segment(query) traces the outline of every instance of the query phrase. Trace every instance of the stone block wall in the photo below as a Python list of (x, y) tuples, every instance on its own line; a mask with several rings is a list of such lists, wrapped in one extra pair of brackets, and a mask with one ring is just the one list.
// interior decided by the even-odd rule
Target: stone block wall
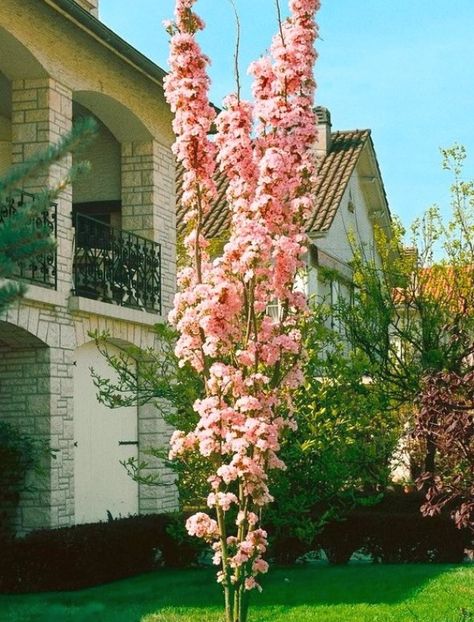
[[(49, 383), (49, 351), (47, 347), (38, 347), (35, 340), (28, 345), (28, 339), (21, 346), (3, 345), (0, 349), (0, 409), (2, 421), (15, 425), (21, 432), (38, 439), (49, 440), (49, 431), (50, 388)], [(51, 486), (50, 477), (40, 478), (30, 475), (26, 483), (32, 490), (23, 493), (19, 513), (14, 519), (14, 523), (19, 533), (49, 524), (51, 520), (50, 498)], [(45, 457), (41, 465), (48, 473), (50, 461)]]
[[(58, 527), (72, 524), (74, 520), (74, 452), (72, 386), (74, 355), (74, 332), (71, 318), (66, 311), (52, 305), (23, 301), (3, 315), (0, 322), (0, 341), (2, 345), (0, 375), (0, 417), (12, 423), (24, 432), (38, 439), (49, 439), (50, 446), (55, 452), (54, 457), (44, 458), (44, 476), (35, 479), (32, 492), (25, 492), (22, 496), (18, 518), (18, 533), (41, 527)], [(11, 381), (10, 376), (13, 371), (17, 380)]]
[[(175, 483), (176, 478), (175, 473), (165, 466), (163, 460), (149, 455), (146, 450), (149, 448), (166, 449), (168, 442), (173, 430), (164, 420), (161, 415), (157, 416), (158, 412), (156, 406), (149, 404), (138, 407), (139, 461), (147, 463), (147, 468), (143, 469), (143, 476), (150, 474), (157, 477), (160, 483), (160, 487), (154, 487), (139, 485), (139, 507), (140, 513), (155, 513), (175, 511), (178, 507), (177, 489)], [(167, 406), (163, 404), (165, 410)]]
[[(29, 159), (52, 144), (56, 144), (72, 127), (72, 95), (71, 90), (51, 78), (31, 80), (17, 80), (12, 83), (12, 164), (19, 164)], [(71, 287), (73, 230), (71, 224), (71, 189), (69, 186), (63, 189), (58, 199), (57, 224), (58, 248), (57, 252), (58, 272), (58, 290), (68, 294)], [(56, 187), (66, 175), (71, 165), (71, 156), (67, 155), (61, 162), (54, 165), (47, 171), (27, 183), (25, 190), (33, 193), (41, 191), (45, 186)]]
[[(95, 329), (108, 330), (114, 338), (139, 346), (154, 345), (150, 319), (145, 321), (143, 312), (108, 305), (108, 312), (102, 309), (79, 311), (70, 306), (71, 298), (74, 229), (71, 222), (72, 200), (71, 187), (62, 188), (58, 201), (58, 282), (57, 291), (32, 286), (27, 297), (0, 318), (0, 418), (14, 423), (27, 433), (42, 439), (50, 439), (51, 447), (56, 450), (56, 458), (45, 465), (46, 478), (35, 483), (35, 489), (23, 494), (17, 524), (19, 533), (42, 527), (57, 527), (74, 524), (74, 433), (73, 374), (75, 349), (90, 339), (88, 332)], [(174, 160), (169, 147), (151, 139), (147, 142), (122, 142), (122, 227), (160, 243), (162, 251), (162, 317), (156, 317), (156, 322), (166, 316), (172, 305), (176, 283), (175, 254), (175, 173)], [(71, 82), (70, 88), (60, 81), (71, 77), (71, 66), (62, 69), (63, 60), (55, 48), (50, 67), (56, 67), (59, 78), (14, 79), (11, 86), (11, 157), (13, 165), (22, 163), (49, 145), (57, 143), (72, 126), (72, 89), (95, 90), (85, 83)], [(158, 488), (140, 487), (139, 506), (141, 512), (172, 510), (177, 508), (177, 494), (173, 474), (159, 460), (149, 466), (171, 485)], [(171, 431), (151, 405), (138, 409), (140, 451), (148, 446), (165, 446)], [(29, 181), (24, 190), (34, 193), (59, 184), (69, 169), (72, 157), (68, 156), (33, 181)], [(78, 0), (79, 4), (96, 16), (98, 0)], [(120, 86), (126, 93), (135, 92), (134, 80)], [(102, 96), (102, 83), (94, 89)], [(124, 80), (119, 71), (117, 75), (116, 81)], [(70, 43), (72, 49), (79, 42), (75, 40)], [(39, 34), (31, 31), (32, 40)]]
[(165, 318), (172, 307), (176, 284), (176, 231), (175, 208), (175, 165), (171, 151), (155, 141), (143, 143), (126, 143), (122, 145), (122, 227), (161, 244), (162, 262), (162, 314)]

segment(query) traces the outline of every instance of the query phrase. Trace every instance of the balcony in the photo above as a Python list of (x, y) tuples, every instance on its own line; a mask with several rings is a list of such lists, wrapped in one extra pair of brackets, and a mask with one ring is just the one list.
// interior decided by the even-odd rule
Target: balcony
[(74, 217), (75, 223), (75, 244), (73, 268), (73, 295), (154, 313), (161, 313), (161, 248), (159, 244), (137, 235), (111, 226), (81, 213), (76, 213)]
[[(57, 283), (57, 257), (56, 248), (46, 253), (38, 255), (26, 261), (19, 264), (17, 269), (13, 275), (15, 278), (45, 287), (56, 289)], [(0, 226), (9, 218), (18, 212), (22, 207), (26, 207), (30, 204), (35, 201), (35, 195), (22, 191), (20, 191), (0, 202)], [(51, 203), (48, 209), (40, 212), (31, 222), (32, 231), (49, 230), (52, 237), (57, 240), (57, 204)]]

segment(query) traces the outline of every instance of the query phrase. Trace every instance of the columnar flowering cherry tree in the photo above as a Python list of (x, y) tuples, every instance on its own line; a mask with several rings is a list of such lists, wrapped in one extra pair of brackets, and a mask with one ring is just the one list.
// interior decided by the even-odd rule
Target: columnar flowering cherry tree
[[(238, 93), (228, 97), (219, 116), (208, 101), (208, 62), (194, 38), (204, 24), (193, 10), (194, 0), (176, 0), (175, 21), (167, 26), (171, 35), (170, 71), (165, 84), (166, 96), (174, 113), (175, 153), (185, 170), (182, 201), (187, 210), (189, 233), (185, 240), (189, 263), (178, 275), (178, 292), (171, 318), (181, 333), (176, 348), (178, 357), (204, 376), (205, 395), (193, 405), (200, 418), (194, 432), (187, 434), (177, 431), (172, 435), (170, 456), (176, 459), (197, 451), (213, 465), (208, 501), (210, 514), (199, 512), (186, 521), (188, 533), (209, 541), (213, 548), (215, 565), (219, 565), (218, 580), (224, 588), (226, 622), (246, 622), (249, 591), (260, 587), (255, 578), (269, 568), (263, 557), (267, 544), (266, 532), (260, 526), (262, 508), (272, 500), (268, 487), (268, 470), (285, 468), (277, 455), (282, 429), (295, 427), (292, 418), (292, 391), (302, 380), (300, 367), (301, 339), (298, 323), (307, 306), (305, 296), (294, 288), (296, 272), (300, 269), (307, 244), (303, 224), (311, 206), (314, 183), (314, 159), (311, 149), (316, 138), (313, 67), (316, 57), (314, 46), (317, 35), (315, 16), (320, 0), (289, 0), (290, 17), (281, 24), (268, 55), (253, 63), (249, 70), (254, 79), (254, 104), (241, 100)], [(221, 257), (211, 260), (202, 230), (204, 218), (216, 197), (214, 178), (217, 165), (228, 180), (227, 201), (231, 216), (230, 237)], [(213, 140), (208, 137), (214, 123), (217, 131)]]

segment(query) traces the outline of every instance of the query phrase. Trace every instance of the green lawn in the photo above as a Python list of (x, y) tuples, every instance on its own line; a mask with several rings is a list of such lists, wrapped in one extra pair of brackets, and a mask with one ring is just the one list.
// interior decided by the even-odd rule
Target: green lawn
[[(474, 567), (429, 565), (360, 565), (343, 567), (330, 567), (318, 566), (274, 569), (264, 581), (264, 593), (254, 595), (250, 622), (462, 622), (474, 622)], [(0, 596), (0, 622), (222, 622), (220, 591), (212, 582), (213, 573), (208, 570), (188, 570), (174, 571), (165, 570), (78, 592), (9, 596)], [(462, 607), (472, 612), (472, 618), (461, 614)]]

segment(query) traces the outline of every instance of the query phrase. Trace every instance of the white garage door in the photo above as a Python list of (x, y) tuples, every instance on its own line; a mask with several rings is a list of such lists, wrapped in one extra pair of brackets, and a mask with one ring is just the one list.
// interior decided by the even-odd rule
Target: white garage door
[(75, 356), (74, 398), (75, 466), (75, 503), (76, 523), (94, 522), (107, 520), (109, 511), (113, 518), (124, 517), (138, 512), (138, 485), (127, 474), (120, 462), (138, 454), (137, 433), (137, 407), (110, 409), (99, 403), (96, 396), (97, 392), (92, 380), (89, 367), (93, 367), (101, 376), (113, 378), (112, 372), (93, 342), (77, 348)]

